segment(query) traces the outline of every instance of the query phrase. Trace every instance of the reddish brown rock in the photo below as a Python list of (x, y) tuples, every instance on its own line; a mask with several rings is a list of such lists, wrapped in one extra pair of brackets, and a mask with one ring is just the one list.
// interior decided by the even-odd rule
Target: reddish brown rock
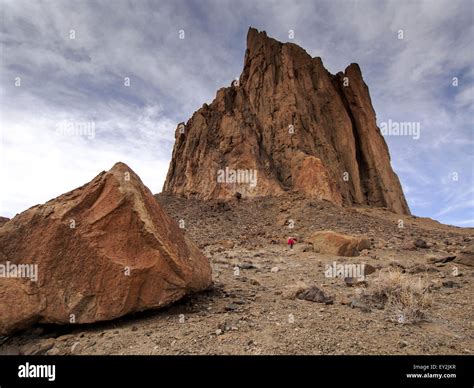
[(307, 241), (312, 245), (315, 252), (342, 256), (348, 256), (350, 257), (357, 256), (362, 249), (368, 249), (365, 247), (370, 247), (370, 241), (363, 237), (355, 237), (337, 233), (330, 231), (321, 231), (313, 233)]
[(0, 226), (4, 225), (5, 223), (9, 221), (9, 218), (4, 217), (0, 217)]
[(469, 244), (461, 250), (461, 251), (454, 260), (454, 262), (468, 266), (474, 266), (474, 244)]
[(333, 297), (326, 295), (326, 293), (317, 287), (316, 286), (313, 286), (306, 288), (297, 292), (296, 294), (296, 298), (298, 299), (310, 301), (319, 303), (332, 304), (333, 304), (334, 300)]
[(110, 171), (101, 173), (88, 184), (41, 205), (35, 206), (16, 216), (0, 229), (0, 265), (37, 264), (37, 282), (24, 278), (0, 277), (0, 335), (21, 329), (33, 323), (85, 323), (113, 319), (132, 312), (162, 307), (180, 299), (186, 294), (207, 288), (211, 283), (211, 271), (209, 261), (182, 232), (178, 225), (165, 214), (149, 190), (135, 173), (123, 163), (118, 163)]
[(373, 273), (377, 270), (377, 268), (369, 264), (364, 264), (364, 274), (365, 276), (369, 275)]
[[(326, 199), (338, 204), (357, 204), (384, 207), (401, 214), (410, 214), (397, 176), (391, 168), (388, 149), (378, 127), (367, 86), (364, 82), (358, 64), (352, 64), (343, 72), (333, 75), (325, 69), (320, 58), (313, 58), (300, 47), (291, 43), (281, 43), (254, 29), (248, 31), (244, 68), (239, 80), (230, 86), (219, 90), (214, 101), (198, 110), (187, 123), (178, 126), (173, 154), (163, 192), (186, 197), (211, 198), (231, 198), (237, 192), (246, 197), (284, 194), (287, 190), (294, 190), (314, 198)], [(227, 169), (239, 172), (254, 171), (258, 181), (253, 185), (244, 179), (218, 180), (219, 171)]]
[(292, 161), (292, 173), (294, 186), (298, 191), (302, 191), (309, 196), (327, 200), (338, 204), (342, 204), (342, 197), (335, 187), (331, 179), (327, 170), (322, 163), (320, 159), (314, 156), (308, 155), (301, 152), (294, 157)]

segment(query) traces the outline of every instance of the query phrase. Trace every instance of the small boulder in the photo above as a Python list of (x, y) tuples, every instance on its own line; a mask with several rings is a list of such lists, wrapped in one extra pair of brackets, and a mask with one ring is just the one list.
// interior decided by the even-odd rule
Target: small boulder
[(453, 262), (460, 264), (462, 264), (468, 266), (474, 266), (474, 244), (469, 244), (469, 245), (462, 249), (461, 251), (454, 260)]
[(402, 249), (407, 250), (413, 251), (411, 250), (416, 250), (416, 247), (413, 241), (409, 241), (407, 242), (402, 245)]
[(377, 270), (377, 268), (369, 264), (365, 264), (364, 267), (364, 274), (365, 276), (369, 275), (373, 273)]
[(338, 233), (331, 231), (320, 231), (312, 234), (308, 240), (308, 242), (312, 245), (315, 252), (343, 256), (353, 257), (359, 255), (360, 250), (370, 248), (370, 240), (364, 237), (355, 237)]
[(354, 287), (367, 286), (367, 282), (364, 280), (357, 278), (351, 277), (347, 277), (343, 279), (345, 283), (348, 287)]
[(351, 308), (355, 308), (359, 309), (363, 312), (371, 312), (371, 308), (368, 305), (368, 304), (361, 300), (356, 298), (353, 298), (350, 305)]
[(298, 291), (296, 295), (296, 298), (301, 300), (305, 300), (314, 302), (328, 304), (333, 304), (333, 298), (327, 295), (321, 290), (317, 287), (316, 286), (312, 286), (303, 290)]
[(454, 255), (445, 255), (440, 257), (436, 256), (431, 256), (426, 259), (429, 264), (436, 264), (443, 263), (447, 263), (454, 260), (457, 257)]
[(415, 239), (413, 243), (416, 248), (425, 249), (429, 248), (429, 247), (428, 243), (425, 240), (418, 238), (416, 239)]

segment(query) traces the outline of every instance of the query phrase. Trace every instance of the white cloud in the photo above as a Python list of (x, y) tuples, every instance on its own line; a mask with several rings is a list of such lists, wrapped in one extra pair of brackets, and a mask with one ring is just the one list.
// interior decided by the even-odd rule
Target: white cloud
[[(0, 214), (10, 217), (23, 210), (38, 203), (42, 203), (89, 181), (101, 171), (110, 169), (116, 162), (121, 161), (129, 165), (153, 192), (159, 192), (166, 176), (172, 143), (168, 140), (174, 133), (175, 124), (163, 115), (159, 106), (147, 106), (143, 109), (122, 111), (115, 110), (102, 112), (100, 120), (94, 122), (94, 138), (89, 138), (86, 132), (77, 131), (65, 134), (57, 131), (59, 122), (63, 120), (73, 124), (83, 122), (83, 118), (62, 112), (52, 112), (42, 105), (39, 117), (14, 115), (2, 120), (2, 164), (2, 196), (0, 204)], [(160, 147), (166, 141), (168, 147)]]

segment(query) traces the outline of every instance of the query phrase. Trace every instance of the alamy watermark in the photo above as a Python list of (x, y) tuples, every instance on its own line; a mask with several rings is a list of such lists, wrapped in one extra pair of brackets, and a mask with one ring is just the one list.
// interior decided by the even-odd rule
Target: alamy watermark
[(61, 120), (56, 125), (56, 134), (64, 136), (83, 136), (91, 140), (95, 138), (95, 121), (83, 121)]
[(407, 136), (411, 137), (415, 140), (418, 140), (420, 137), (420, 122), (401, 122), (393, 121), (389, 118), (388, 122), (382, 122), (380, 125), (380, 130), (384, 136)]
[(365, 263), (359, 264), (339, 264), (335, 261), (331, 264), (326, 264), (325, 269), (325, 277), (330, 278), (337, 278), (335, 277), (344, 278), (354, 278), (363, 281), (365, 278)]
[(11, 263), (9, 260), (4, 263), (0, 263), (0, 278), (24, 278), (29, 279), (35, 283), (38, 279), (38, 264), (19, 264)]
[(41, 378), (46, 379), (49, 381), (55, 381), (56, 372), (55, 365), (37, 365), (26, 362), (25, 364), (19, 365), (18, 370), (18, 378)]
[(257, 170), (247, 169), (231, 169), (227, 167), (224, 169), (219, 169), (217, 172), (217, 183), (233, 184), (237, 183), (238, 184), (247, 184), (252, 188), (257, 185)]

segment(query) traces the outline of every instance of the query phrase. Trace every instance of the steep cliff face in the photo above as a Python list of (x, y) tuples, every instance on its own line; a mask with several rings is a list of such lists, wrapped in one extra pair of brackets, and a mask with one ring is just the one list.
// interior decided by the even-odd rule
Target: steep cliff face
[(391, 168), (388, 148), (378, 128), (368, 89), (357, 64), (352, 64), (343, 72), (333, 75), (325, 69), (320, 58), (311, 58), (303, 48), (291, 43), (281, 43), (252, 28), (248, 32), (244, 68), (239, 80), (234, 81), (230, 87), (220, 89), (211, 105), (204, 104), (187, 123), (178, 125), (173, 154), (163, 191), (184, 197), (213, 198), (230, 198), (238, 192), (245, 197), (281, 195), (290, 190), (300, 191), (310, 197), (326, 199), (338, 204), (361, 204), (388, 208), (397, 213), (410, 214), (398, 177)]

